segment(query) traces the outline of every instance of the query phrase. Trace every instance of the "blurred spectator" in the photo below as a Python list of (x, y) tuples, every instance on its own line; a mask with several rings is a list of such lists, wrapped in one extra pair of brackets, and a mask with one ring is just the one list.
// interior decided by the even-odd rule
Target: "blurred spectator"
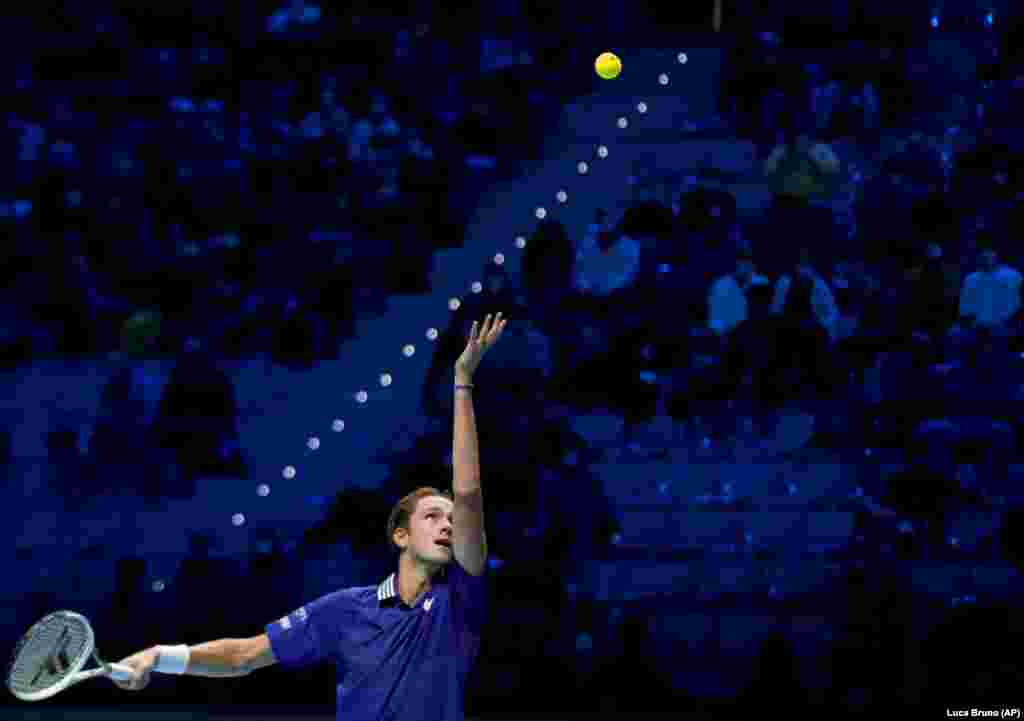
[(751, 251), (742, 250), (737, 253), (736, 270), (715, 280), (709, 295), (708, 307), (708, 328), (722, 339), (725, 350), (722, 366), (721, 382), (713, 396), (719, 398), (732, 398), (741, 384), (747, 382), (753, 385), (756, 396), (760, 397), (757, 389), (763, 380), (762, 376), (772, 347), (771, 334), (774, 328), (768, 320), (773, 287), (767, 277), (758, 273)]
[(802, 389), (812, 389), (817, 397), (834, 390), (836, 364), (831, 352), (832, 342), (837, 335), (839, 315), (831, 290), (826, 282), (811, 265), (810, 252), (804, 248), (800, 253), (800, 258), (789, 273), (782, 275), (776, 282), (770, 313), (773, 317), (774, 335), (768, 368), (769, 378), (763, 387), (774, 395), (776, 401), (783, 401), (794, 392), (799, 396)]
[(816, 142), (805, 136), (799, 136), (794, 143), (778, 145), (764, 161), (764, 172), (774, 192), (792, 195), (800, 198), (827, 197), (834, 193), (840, 178), (841, 162), (833, 149), (826, 143)]
[[(875, 365), (880, 353), (888, 352), (904, 347), (909, 340), (913, 340), (917, 326), (893, 310), (894, 298), (901, 297), (904, 290), (911, 292), (908, 286), (885, 287), (879, 269), (859, 260), (840, 263), (833, 279), (836, 297), (841, 311), (839, 340), (836, 347), (839, 359), (853, 375), (854, 382), (860, 384), (863, 380), (865, 371)], [(894, 304), (901, 309), (913, 308), (918, 296), (916, 295)]]
[(771, 287), (767, 277), (756, 272), (752, 253), (741, 251), (738, 255), (735, 271), (719, 277), (712, 285), (708, 301), (708, 327), (719, 336), (726, 336), (752, 316), (763, 319), (769, 307), (764, 302), (764, 293), (758, 290)]
[(116, 370), (101, 392), (101, 400), (89, 448), (90, 462), (88, 480), (90, 494), (97, 494), (111, 488), (134, 487), (143, 497), (154, 498), (159, 496), (156, 486), (156, 458), (151, 445), (150, 422), (143, 385), (145, 368), (127, 366)]
[(157, 349), (161, 330), (162, 314), (158, 311), (138, 311), (125, 321), (121, 334), (121, 350), (131, 356), (138, 356), (147, 353), (151, 354)]
[(174, 466), (181, 469), (182, 478), (169, 480), (163, 495), (174, 498), (188, 498), (194, 496), (196, 480), (200, 475), (241, 477), (245, 471), (238, 439), (238, 408), (231, 381), (212, 359), (199, 350), (181, 358), (173, 368), (158, 407), (152, 431), (158, 445), (172, 454)]
[(655, 414), (660, 393), (657, 385), (651, 382), (651, 375), (646, 369), (647, 361), (644, 357), (649, 334), (644, 326), (616, 332), (606, 340), (601, 340), (592, 355), (586, 356), (574, 367), (563, 367), (552, 376), (549, 385), (548, 399), (589, 410), (606, 409), (622, 415), (625, 419), (624, 442), (630, 444), (637, 425), (648, 420)]
[[(609, 228), (604, 227), (595, 234), (586, 233), (576, 253), (574, 279), (576, 288), (582, 292), (600, 296), (605, 296), (629, 285), (635, 278), (639, 264), (640, 246), (635, 240), (626, 235), (615, 236)], [(606, 222), (601, 222), (600, 226), (607, 226)]]
[(267, 31), (275, 33), (285, 32), (293, 28), (314, 24), (319, 21), (321, 14), (320, 6), (306, 3), (302, 0), (291, 0), (288, 5), (274, 12), (267, 20)]
[[(690, 326), (706, 323), (708, 287), (719, 275), (732, 271), (735, 267), (738, 241), (746, 242), (736, 231), (736, 199), (731, 193), (714, 187), (699, 186), (681, 195), (678, 201), (680, 210), (674, 236), (671, 240), (658, 246), (656, 258), (641, 257), (645, 264), (650, 260), (668, 264), (670, 271), (665, 280), (657, 273), (661, 301), (676, 304), (685, 315), (685, 322)], [(642, 282), (650, 283), (650, 278), (642, 277)]]
[(602, 228), (596, 233), (587, 233), (577, 248), (573, 272), (574, 289), (580, 294), (572, 307), (609, 324), (613, 318), (621, 318), (643, 303), (639, 294), (643, 289), (637, 287), (642, 252), (640, 243), (630, 235), (613, 231), (601, 215), (594, 225)]
[[(527, 244), (522, 257), (522, 282), (530, 305), (537, 308), (554, 308), (560, 306), (572, 287), (571, 278), (574, 256), (573, 246), (565, 227), (560, 221), (548, 218), (538, 222), (536, 230), (527, 238)], [(544, 315), (545, 322), (555, 314), (549, 313)]]
[(812, 65), (807, 68), (811, 84), (811, 113), (813, 117), (815, 131), (819, 134), (825, 134), (831, 129), (832, 117), (842, 100), (842, 89), (835, 79), (824, 77), (820, 66)]
[(919, 331), (938, 341), (952, 325), (957, 315), (956, 267), (944, 261), (943, 247), (937, 243), (929, 243), (923, 258), (910, 270), (904, 301), (899, 304), (904, 332)]
[(92, 495), (93, 489), (86, 486), (82, 459), (78, 444), (78, 434), (72, 426), (66, 423), (58, 423), (47, 435), (46, 443), (51, 487), (62, 497), (69, 508), (77, 509)]
[(397, 157), (394, 152), (396, 143), (401, 134), (401, 127), (389, 111), (390, 103), (384, 95), (378, 94), (373, 97), (368, 115), (359, 119), (353, 124), (349, 142), (349, 159), (354, 162), (374, 163), (379, 162), (387, 164), (395, 161)]
[[(826, 256), (836, 247), (833, 243), (834, 220), (831, 210), (814, 205), (809, 199), (786, 193), (777, 193), (772, 196), (763, 221), (754, 227), (753, 244), (759, 247), (763, 243), (766, 250), (770, 243), (771, 252), (765, 253), (761, 260), (762, 271), (770, 277), (775, 278), (788, 273), (792, 268), (792, 262), (803, 250), (816, 251)], [(794, 232), (799, 227), (800, 233)], [(729, 257), (730, 266), (733, 260)]]
[(811, 265), (810, 251), (804, 248), (800, 253), (800, 259), (791, 272), (782, 275), (775, 283), (775, 290), (770, 311), (772, 315), (780, 316), (798, 325), (810, 323), (815, 325), (826, 332), (830, 339), (835, 339), (838, 333), (839, 312), (832, 291), (827, 282)]
[[(675, 215), (672, 209), (659, 201), (644, 199), (630, 205), (623, 214), (619, 229), (621, 234), (640, 239), (664, 240), (669, 238), (674, 231), (676, 223)], [(727, 192), (724, 196), (726, 207), (720, 209), (718, 218), (721, 223), (728, 224), (735, 216), (735, 208), (730, 205), (731, 198)], [(649, 174), (654, 171), (645, 171)]]
[(995, 250), (988, 248), (980, 252), (978, 258), (979, 269), (971, 273), (965, 278), (960, 300), (959, 312), (961, 321), (968, 327), (978, 327), (996, 332), (1008, 332), (1012, 330), (1011, 323), (1016, 319), (1021, 307), (1021, 273), (1016, 269), (1000, 263)]

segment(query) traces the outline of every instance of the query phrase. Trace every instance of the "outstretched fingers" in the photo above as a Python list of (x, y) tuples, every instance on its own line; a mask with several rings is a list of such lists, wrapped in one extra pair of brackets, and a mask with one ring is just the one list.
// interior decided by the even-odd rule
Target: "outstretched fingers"
[(496, 315), (488, 314), (481, 324), (474, 320), (471, 328), (469, 340), (473, 342), (489, 344), (496, 340), (504, 328), (507, 321), (502, 319), (502, 313), (498, 312)]

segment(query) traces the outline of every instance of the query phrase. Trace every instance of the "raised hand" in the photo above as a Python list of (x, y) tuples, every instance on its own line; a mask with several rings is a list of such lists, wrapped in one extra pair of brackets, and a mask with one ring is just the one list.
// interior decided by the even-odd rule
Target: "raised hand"
[(497, 341), (501, 336), (508, 319), (502, 319), (502, 313), (498, 312), (492, 319), (492, 315), (488, 314), (482, 323), (473, 322), (466, 348), (457, 360), (455, 366), (456, 376), (461, 379), (470, 379), (485, 354)]

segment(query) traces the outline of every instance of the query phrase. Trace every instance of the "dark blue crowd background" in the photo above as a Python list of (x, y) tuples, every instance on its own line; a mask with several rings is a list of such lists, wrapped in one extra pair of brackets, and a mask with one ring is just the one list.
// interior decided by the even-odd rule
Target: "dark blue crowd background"
[[(1023, 16), (1008, 0), (816, 3), (723, 0), (721, 31), (712, 32), (713, 1), (644, 3), (222, 2), (11, 4), (0, 23), (2, 288), (0, 442), (7, 519), (4, 648), (45, 612), (72, 607), (94, 620), (103, 657), (115, 660), (148, 646), (248, 636), (323, 592), (379, 582), (395, 565), (382, 537), (390, 505), (418, 485), (447, 486), (451, 471), (451, 370), (471, 321), (499, 310), (511, 319), (507, 337), (478, 371), (476, 398), (488, 523), (493, 611), (466, 704), (470, 717), (743, 718), (773, 708), (838, 717), (1020, 705), (1021, 614), (1024, 350), (1020, 311), (1024, 81)], [(75, 687), (46, 706), (131, 709), (222, 708), (238, 716), (299, 707), (332, 717), (334, 669), (321, 666), (295, 674), (268, 668), (259, 680), (161, 676), (137, 696), (98, 681)], [(416, 346), (424, 382), (369, 392), (389, 439), (368, 459), (331, 451), (340, 435), (325, 427), (321, 449), (298, 447), (295, 483), (269, 476), (266, 449), (276, 435), (310, 436), (305, 419), (346, 415), (345, 434), (360, 433), (362, 411), (336, 411), (347, 391), (375, 381), (322, 372), (336, 367), (400, 368), (398, 360), (369, 357), (369, 335)], [(615, 141), (614, 116), (598, 108), (656, 50), (674, 77), (648, 111), (652, 123), (671, 93), (696, 95), (701, 72), (712, 102), (646, 137), (661, 161)], [(587, 206), (582, 224), (551, 199), (546, 219), (500, 212), (555, 195), (538, 180), (584, 100), (596, 109), (575, 131), (585, 143), (604, 133), (614, 161), (637, 151), (627, 177), (604, 173), (595, 154), (587, 184), (567, 160), (568, 206)], [(259, 508), (254, 488), (267, 481), (270, 505), (296, 496), (316, 507), (312, 520), (255, 510), (233, 525), (232, 503)], [(388, 331), (399, 310), (429, 299), (436, 340)], [(487, 242), (513, 262), (468, 250), (478, 208), (498, 208)], [(442, 281), (468, 269), (482, 284), (449, 310)], [(592, 61), (607, 49), (625, 60), (621, 80), (599, 81)], [(608, 100), (645, 134), (635, 97)], [(597, 209), (614, 185), (628, 202)], [(373, 476), (351, 470), (358, 461), (385, 471)], [(672, 165), (676, 148), (696, 161)]]

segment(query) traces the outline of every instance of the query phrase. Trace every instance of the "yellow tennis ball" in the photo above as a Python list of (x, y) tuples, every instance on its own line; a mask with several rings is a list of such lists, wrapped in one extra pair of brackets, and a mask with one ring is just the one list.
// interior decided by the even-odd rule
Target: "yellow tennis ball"
[(605, 52), (598, 56), (595, 62), (595, 70), (600, 77), (607, 80), (616, 78), (621, 73), (622, 67), (621, 60), (614, 54), (610, 52)]

